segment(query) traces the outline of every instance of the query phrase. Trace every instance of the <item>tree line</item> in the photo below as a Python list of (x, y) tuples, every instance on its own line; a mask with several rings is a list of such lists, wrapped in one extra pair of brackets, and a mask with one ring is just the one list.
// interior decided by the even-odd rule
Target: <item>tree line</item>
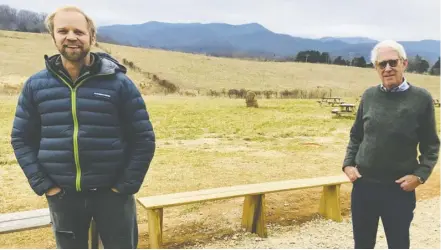
[[(46, 32), (44, 21), (48, 13), (38, 13), (26, 10), (18, 10), (7, 5), (0, 5), (0, 30), (5, 30), (27, 32), (42, 33)], [(350, 60), (346, 60), (341, 56), (333, 57), (327, 52), (322, 52), (314, 50), (299, 51), (296, 56), (290, 56), (274, 60), (284, 62), (298, 62), (317, 63), (341, 65), (366, 68), (367, 67), (373, 67), (372, 63), (368, 63), (364, 57), (355, 57)], [(430, 67), (429, 62), (417, 54), (415, 57), (409, 58), (409, 65), (407, 71), (421, 74), (426, 73), (433, 75), (440, 75), (440, 57), (435, 64)], [(100, 41), (118, 44), (118, 43), (109, 39), (97, 35), (97, 40)]]
[[(372, 68), (373, 65), (370, 61), (369, 64), (363, 56), (357, 57), (352, 58), (352, 60), (346, 60), (341, 56), (337, 56), (333, 60), (328, 52), (322, 52), (314, 50), (299, 51), (296, 56), (292, 56), (284, 58), (277, 60), (283, 62), (295, 62), (318, 63), (351, 66), (365, 68)], [(414, 57), (409, 57), (408, 60), (409, 64), (407, 70), (408, 72), (417, 73), (421, 74), (426, 73), (433, 75), (440, 75), (440, 57), (437, 61), (431, 68), (429, 62), (423, 58), (419, 54)]]
[(9, 7), (8, 5), (0, 5), (0, 29), (2, 30), (19, 31), (26, 32), (41, 33), (46, 31), (45, 28), (44, 21), (47, 16), (47, 13), (38, 13), (31, 11), (25, 10), (21, 10), (17, 11), (17, 9)]

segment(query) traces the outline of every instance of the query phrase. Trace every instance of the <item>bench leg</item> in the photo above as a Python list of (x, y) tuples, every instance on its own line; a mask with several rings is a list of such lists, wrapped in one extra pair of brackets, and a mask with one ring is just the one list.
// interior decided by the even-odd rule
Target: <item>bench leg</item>
[(319, 214), (328, 219), (335, 220), (333, 221), (341, 222), (343, 219), (341, 215), (340, 202), (339, 194), (340, 192), (340, 184), (336, 185), (326, 186), (323, 187), (323, 192), (321, 197), (319, 210)]
[(100, 239), (99, 234), (96, 227), (96, 223), (92, 218), (91, 224), (89, 230), (89, 248), (92, 249), (102, 249), (104, 248)]
[(265, 203), (264, 194), (259, 195), (252, 195), (246, 196), (244, 202), (242, 222), (242, 226), (246, 228), (246, 231), (253, 233), (257, 233), (261, 237), (267, 237), (267, 233), (265, 219)]
[(162, 248), (162, 239), (163, 217), (163, 208), (159, 208), (157, 209), (149, 209), (147, 210), (148, 214), (148, 220), (149, 240), (150, 248)]

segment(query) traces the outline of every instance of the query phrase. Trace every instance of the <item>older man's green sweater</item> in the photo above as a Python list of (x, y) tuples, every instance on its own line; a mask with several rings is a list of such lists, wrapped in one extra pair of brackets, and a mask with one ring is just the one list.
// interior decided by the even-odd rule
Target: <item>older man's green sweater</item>
[[(426, 90), (409, 84), (410, 88), (402, 92), (383, 92), (379, 86), (371, 87), (364, 92), (357, 113), (356, 119), (350, 131), (350, 138), (343, 166), (357, 166), (362, 176), (385, 181), (392, 181), (412, 173), (427, 181), (438, 159), (440, 141), (437, 133), (434, 107), (430, 93)], [(422, 154), (418, 156), (417, 148)]]

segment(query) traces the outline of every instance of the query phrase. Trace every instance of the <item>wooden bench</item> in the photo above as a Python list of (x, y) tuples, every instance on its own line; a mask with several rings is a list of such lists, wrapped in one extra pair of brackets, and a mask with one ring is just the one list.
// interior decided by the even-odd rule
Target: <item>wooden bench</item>
[[(21, 212), (17, 212), (11, 213), (0, 214), (0, 234), (3, 234), (17, 232), (35, 229), (47, 227), (51, 227), (51, 221), (48, 207), (43, 209), (40, 209)], [(96, 227), (95, 222), (92, 220), (91, 226), (89, 232), (89, 248), (93, 249), (103, 248), (102, 247)]]
[(137, 198), (138, 203), (142, 206), (147, 209), (148, 221), (149, 240), (150, 248), (162, 248), (163, 208), (182, 205), (205, 201), (209, 201), (234, 198), (239, 197), (245, 197), (243, 206), (242, 225), (249, 232), (256, 233), (262, 237), (267, 237), (267, 233), (265, 221), (265, 194), (284, 191), (303, 189), (317, 187), (323, 187), (319, 210), (319, 214), (326, 218), (331, 219), (338, 222), (342, 221), (339, 198), (340, 185), (344, 183), (349, 183), (348, 178), (344, 175), (339, 176), (334, 176), (306, 179), (302, 179), (252, 184), (209, 189), (188, 192), (176, 193), (146, 197)]

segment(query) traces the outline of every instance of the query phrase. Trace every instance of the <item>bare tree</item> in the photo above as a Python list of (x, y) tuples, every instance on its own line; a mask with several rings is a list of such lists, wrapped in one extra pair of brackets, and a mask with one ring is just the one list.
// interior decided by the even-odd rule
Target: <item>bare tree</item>
[(21, 10), (17, 11), (16, 9), (12, 8), (7, 5), (0, 5), (0, 29), (7, 30), (12, 30), (28, 32), (44, 32), (45, 30), (44, 21), (47, 15), (46, 13), (38, 13), (31, 11), (25, 10)]
[(7, 5), (0, 5), (0, 29), (9, 30), (13, 30), (17, 29), (16, 18), (16, 13), (17, 13), (16, 9), (12, 8)]

